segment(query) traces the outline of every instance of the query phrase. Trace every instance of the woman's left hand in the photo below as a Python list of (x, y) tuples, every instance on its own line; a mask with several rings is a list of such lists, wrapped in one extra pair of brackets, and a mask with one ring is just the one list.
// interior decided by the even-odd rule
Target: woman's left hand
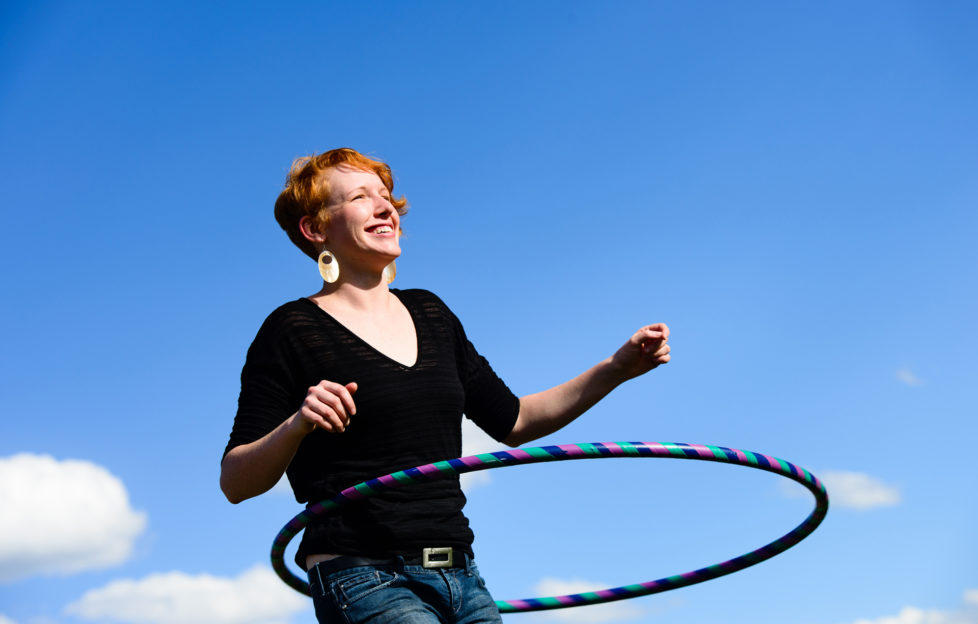
[(639, 376), (657, 367), (670, 361), (670, 348), (668, 341), (670, 331), (667, 325), (663, 323), (657, 323), (640, 328), (612, 357), (611, 362), (621, 376), (623, 381)]

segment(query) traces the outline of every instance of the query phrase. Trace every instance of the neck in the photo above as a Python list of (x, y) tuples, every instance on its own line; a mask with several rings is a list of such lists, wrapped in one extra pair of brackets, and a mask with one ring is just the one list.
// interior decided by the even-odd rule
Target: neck
[(375, 311), (388, 304), (390, 297), (389, 288), (381, 276), (369, 279), (345, 279), (341, 276), (339, 280), (332, 284), (325, 284), (321, 290), (310, 298), (318, 303), (329, 301), (329, 305), (338, 305), (354, 311)]

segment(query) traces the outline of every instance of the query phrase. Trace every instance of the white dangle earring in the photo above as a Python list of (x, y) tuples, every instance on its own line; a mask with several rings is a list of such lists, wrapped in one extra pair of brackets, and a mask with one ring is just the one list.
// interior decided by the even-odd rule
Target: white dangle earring
[[(383, 273), (383, 278), (387, 284), (391, 284), (394, 280), (396, 276), (396, 266), (394, 260), (384, 268)], [(396, 235), (398, 242), (401, 234), (399, 227), (396, 233)]]
[(339, 266), (338, 261), (332, 253), (325, 248), (320, 254), (317, 261), (320, 275), (325, 282), (331, 284), (337, 281), (339, 274)]
[(395, 262), (393, 261), (387, 265), (383, 271), (383, 277), (386, 283), (389, 284), (393, 282), (395, 278), (396, 274), (396, 269)]

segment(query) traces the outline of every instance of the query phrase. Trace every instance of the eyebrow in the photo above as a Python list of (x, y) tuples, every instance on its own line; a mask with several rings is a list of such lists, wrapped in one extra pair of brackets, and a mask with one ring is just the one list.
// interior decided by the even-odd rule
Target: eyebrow
[[(361, 185), (349, 190), (345, 197), (350, 197), (354, 194), (361, 191), (369, 191), (372, 189), (366, 185)], [(390, 192), (385, 185), (381, 181), (380, 186), (381, 190), (380, 192), (389, 194)]]

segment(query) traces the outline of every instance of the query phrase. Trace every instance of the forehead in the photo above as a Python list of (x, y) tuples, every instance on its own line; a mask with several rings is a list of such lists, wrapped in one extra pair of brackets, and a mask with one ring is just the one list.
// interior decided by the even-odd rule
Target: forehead
[(332, 195), (341, 195), (350, 190), (361, 187), (366, 187), (371, 188), (377, 186), (384, 186), (383, 182), (377, 174), (372, 171), (345, 166), (333, 167), (324, 173)]

